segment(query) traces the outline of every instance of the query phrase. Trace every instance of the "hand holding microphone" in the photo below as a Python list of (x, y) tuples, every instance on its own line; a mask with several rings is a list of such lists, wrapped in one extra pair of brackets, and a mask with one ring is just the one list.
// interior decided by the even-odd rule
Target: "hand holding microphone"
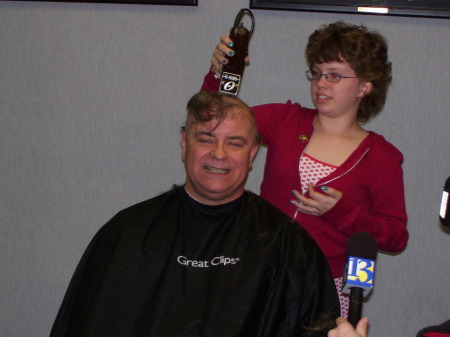
[(368, 322), (368, 318), (365, 317), (360, 320), (354, 329), (351, 324), (347, 321), (347, 319), (343, 317), (339, 317), (336, 321), (337, 327), (333, 329), (328, 332), (327, 337), (367, 337)]

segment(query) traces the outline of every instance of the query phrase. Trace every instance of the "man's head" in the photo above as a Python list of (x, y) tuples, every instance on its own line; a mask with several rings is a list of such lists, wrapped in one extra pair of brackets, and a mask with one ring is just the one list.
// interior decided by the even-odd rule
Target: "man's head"
[(180, 137), (182, 149), (182, 157), (186, 171), (186, 188), (189, 194), (197, 200), (207, 205), (220, 205), (236, 199), (243, 193), (246, 180), (254, 158), (259, 147), (259, 138), (252, 112), (248, 106), (238, 98), (231, 97), (205, 91), (201, 91), (190, 99), (187, 106), (187, 116), (185, 125), (182, 129)]

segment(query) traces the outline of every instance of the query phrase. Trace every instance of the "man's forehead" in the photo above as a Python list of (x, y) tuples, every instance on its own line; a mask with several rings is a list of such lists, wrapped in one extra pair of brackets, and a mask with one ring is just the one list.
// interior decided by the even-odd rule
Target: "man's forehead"
[(195, 123), (193, 126), (193, 131), (197, 133), (208, 133), (213, 134), (219, 131), (223, 132), (222, 131), (226, 130), (226, 131), (231, 133), (234, 128), (231, 129), (227, 127), (229, 124), (228, 122), (235, 120), (231, 118), (226, 118), (225, 120), (219, 121), (215, 119), (211, 120), (211, 121)]
[(230, 119), (231, 120), (239, 118), (245, 118), (249, 119), (251, 118), (251, 114), (249, 110), (244, 106), (239, 106), (238, 105), (231, 107), (227, 112), (227, 114), (224, 120)]

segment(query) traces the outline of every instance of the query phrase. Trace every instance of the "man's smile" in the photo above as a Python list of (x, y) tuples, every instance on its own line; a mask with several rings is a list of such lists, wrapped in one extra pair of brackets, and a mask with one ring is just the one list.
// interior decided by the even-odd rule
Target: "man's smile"
[(204, 166), (204, 169), (208, 172), (212, 173), (225, 174), (229, 172), (231, 170), (227, 169), (217, 168), (209, 166)]

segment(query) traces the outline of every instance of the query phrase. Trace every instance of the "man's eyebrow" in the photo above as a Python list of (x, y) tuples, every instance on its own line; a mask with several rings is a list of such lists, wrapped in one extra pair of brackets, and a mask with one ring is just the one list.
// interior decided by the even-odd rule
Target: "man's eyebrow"
[[(232, 135), (225, 138), (228, 140), (237, 140), (242, 142), (245, 144), (247, 144), (248, 143), (246, 138), (244, 136), (238, 135)], [(198, 137), (200, 136), (215, 137), (214, 133), (209, 131), (198, 131), (194, 134)]]
[(195, 132), (195, 135), (200, 136), (204, 135), (207, 136), (213, 137), (214, 136), (212, 132), (206, 131), (199, 131)]

